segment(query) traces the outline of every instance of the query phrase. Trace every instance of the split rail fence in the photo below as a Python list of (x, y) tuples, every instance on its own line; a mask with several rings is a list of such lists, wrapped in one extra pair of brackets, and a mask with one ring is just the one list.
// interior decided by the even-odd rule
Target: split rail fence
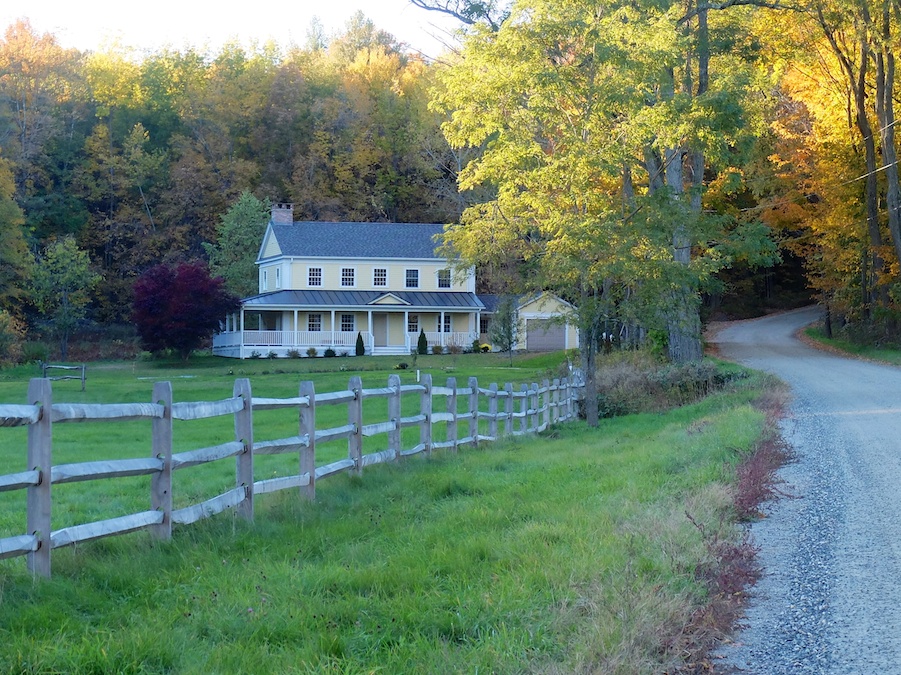
[[(466, 387), (458, 387), (455, 378), (448, 379), (446, 386), (435, 386), (427, 373), (418, 384), (402, 384), (398, 375), (391, 375), (385, 388), (365, 389), (360, 377), (352, 377), (346, 391), (316, 393), (312, 382), (301, 382), (298, 397), (282, 399), (252, 397), (249, 379), (236, 379), (232, 397), (217, 401), (173, 402), (171, 382), (155, 383), (151, 403), (107, 404), (53, 403), (50, 379), (33, 379), (28, 386), (28, 405), (0, 405), (0, 427), (28, 426), (27, 471), (0, 476), (0, 492), (26, 489), (26, 535), (0, 538), (0, 559), (26, 555), (28, 569), (37, 576), (50, 577), (52, 549), (145, 529), (162, 539), (171, 538), (173, 524), (186, 525), (233, 508), (239, 517), (253, 519), (254, 496), (286, 489), (298, 489), (301, 497), (313, 501), (317, 481), (342, 472), (360, 473), (364, 467), (442, 449), (456, 451), (458, 447), (511, 436), (540, 432), (550, 425), (576, 419), (580, 378), (577, 372), (574, 377), (528, 385), (480, 388), (476, 378), (469, 378)], [(62, 483), (150, 475), (150, 510), (54, 530), (51, 525), (52, 487)], [(72, 422), (111, 422), (128, 420), (150, 420), (152, 457), (52, 465), (53, 425)], [(217, 497), (183, 508), (173, 509), (173, 471), (232, 457), (236, 458), (236, 486)], [(235, 440), (221, 444), (173, 454), (173, 420), (197, 420), (219, 416), (233, 416)], [(299, 434), (293, 437), (254, 442), (253, 411), (295, 408), (299, 414)], [(254, 456), (295, 453), (300, 461), (297, 474), (260, 480), (254, 479)], [(316, 408), (336, 404), (347, 404), (347, 425), (324, 429), (316, 429)], [(316, 445), (347, 438), (348, 458), (317, 466)], [(387, 421), (363, 425), (363, 401), (376, 398), (387, 398)], [(387, 434), (387, 448), (364, 455), (364, 438)], [(405, 417), (401, 415), (403, 395), (419, 396), (418, 414)], [(402, 429), (419, 427), (419, 442), (411, 448), (402, 447)], [(438, 425), (445, 424), (444, 440), (433, 440), (433, 433)], [(480, 399), (487, 399), (486, 410), (480, 410)], [(446, 404), (436, 403), (442, 396)]]

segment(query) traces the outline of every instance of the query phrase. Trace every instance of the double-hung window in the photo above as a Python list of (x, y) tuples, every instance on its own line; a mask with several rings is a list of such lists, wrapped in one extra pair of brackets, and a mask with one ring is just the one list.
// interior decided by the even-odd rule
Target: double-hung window
[(387, 268), (374, 268), (373, 273), (373, 287), (387, 287)]
[(355, 268), (342, 268), (341, 273), (341, 287), (355, 287)]
[(437, 282), (438, 288), (443, 289), (451, 289), (451, 271), (448, 269), (443, 269), (438, 271), (437, 278)]
[(322, 287), (322, 267), (310, 267), (308, 271), (308, 285), (312, 287)]
[(312, 313), (308, 315), (308, 331), (314, 332), (318, 332), (322, 330), (322, 315), (319, 313)]
[(419, 288), (419, 269), (407, 269), (405, 272), (405, 288)]
[(418, 314), (409, 314), (407, 324), (407, 333), (418, 333), (420, 329), (419, 326), (419, 318)]
[(341, 332), (353, 332), (355, 329), (355, 318), (353, 314), (341, 314)]

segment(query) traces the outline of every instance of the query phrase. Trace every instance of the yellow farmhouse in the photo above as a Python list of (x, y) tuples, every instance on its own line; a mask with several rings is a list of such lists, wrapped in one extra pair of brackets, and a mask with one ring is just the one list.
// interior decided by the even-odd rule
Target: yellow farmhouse
[[(479, 334), (490, 314), (476, 292), (475, 270), (452, 274), (445, 259), (434, 253), (444, 226), (440, 224), (294, 221), (292, 204), (275, 204), (258, 254), (259, 294), (242, 300), (241, 310), (227, 317), (213, 342), (214, 354), (227, 357), (322, 355), (330, 349), (337, 355), (353, 355), (359, 333), (367, 355), (406, 355), (416, 348), (421, 330), (425, 335), (431, 352), (436, 345), (445, 350), (469, 348), (483, 336)], [(577, 346), (567, 327), (559, 340), (528, 339), (526, 332), (519, 348), (558, 349)], [(531, 328), (539, 314), (527, 310), (547, 306), (555, 312), (564, 308), (552, 296), (522, 308), (525, 321)], [(560, 335), (556, 324), (544, 322), (536, 333)], [(552, 315), (546, 309), (540, 316), (545, 319)]]

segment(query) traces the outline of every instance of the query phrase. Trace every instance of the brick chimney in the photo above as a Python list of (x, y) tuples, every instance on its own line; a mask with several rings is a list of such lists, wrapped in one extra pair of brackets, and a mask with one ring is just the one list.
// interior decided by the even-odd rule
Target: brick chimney
[(274, 203), (271, 207), (271, 219), (274, 224), (293, 224), (293, 203)]

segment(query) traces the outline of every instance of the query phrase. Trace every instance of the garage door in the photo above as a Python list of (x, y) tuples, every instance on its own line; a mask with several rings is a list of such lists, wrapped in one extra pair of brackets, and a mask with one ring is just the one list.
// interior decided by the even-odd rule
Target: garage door
[(555, 351), (565, 349), (566, 330), (564, 325), (554, 323), (550, 323), (546, 320), (538, 319), (530, 319), (526, 321), (527, 337), (527, 351)]

